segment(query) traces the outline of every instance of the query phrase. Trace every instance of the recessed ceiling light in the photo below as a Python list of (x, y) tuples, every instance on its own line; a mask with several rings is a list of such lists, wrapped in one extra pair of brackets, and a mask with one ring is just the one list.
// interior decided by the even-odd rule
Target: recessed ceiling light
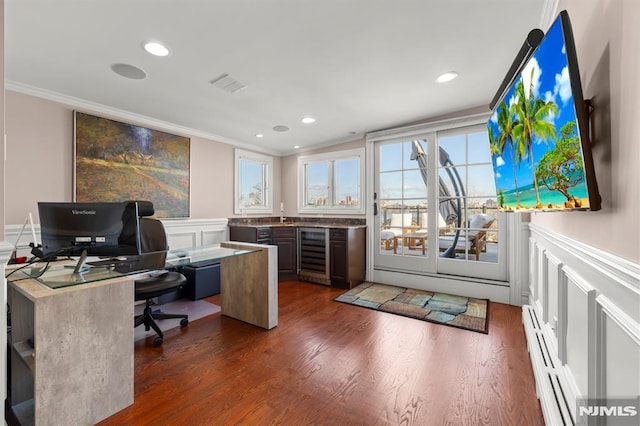
[(160, 56), (163, 57), (168, 55), (169, 53), (169, 49), (163, 45), (159, 43), (155, 42), (148, 42), (144, 44), (144, 49), (149, 53), (156, 56)]
[(315, 122), (316, 120), (315, 118), (311, 117), (304, 117), (301, 121), (302, 123), (307, 124), (311, 124)]
[(458, 76), (458, 73), (454, 71), (452, 71), (444, 73), (437, 77), (436, 82), (441, 83), (448, 82), (454, 79)]
[(297, 149), (301, 148), (300, 147), (299, 145), (296, 145), (292, 148)]
[(255, 137), (257, 138), (261, 138), (265, 136), (262, 134), (256, 134)]

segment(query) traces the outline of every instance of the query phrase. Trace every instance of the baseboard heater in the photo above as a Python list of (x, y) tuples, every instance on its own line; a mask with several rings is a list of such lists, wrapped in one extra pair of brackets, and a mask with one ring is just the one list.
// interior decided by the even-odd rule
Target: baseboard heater
[(550, 348), (550, 340), (543, 328), (537, 312), (532, 306), (523, 305), (523, 323), (536, 384), (536, 392), (541, 405), (546, 425), (575, 425), (575, 409), (572, 405), (569, 388), (563, 379), (560, 361)]

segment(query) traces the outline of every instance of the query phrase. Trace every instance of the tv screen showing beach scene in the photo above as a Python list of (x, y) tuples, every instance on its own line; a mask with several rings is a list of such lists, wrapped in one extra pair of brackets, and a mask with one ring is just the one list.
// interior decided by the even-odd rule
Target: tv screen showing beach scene
[(564, 10), (549, 29), (537, 48), (516, 76), (493, 111), (487, 124), (499, 209), (509, 211), (598, 210), (600, 206), (590, 149), (586, 108), (583, 99), (570, 23), (568, 16)]

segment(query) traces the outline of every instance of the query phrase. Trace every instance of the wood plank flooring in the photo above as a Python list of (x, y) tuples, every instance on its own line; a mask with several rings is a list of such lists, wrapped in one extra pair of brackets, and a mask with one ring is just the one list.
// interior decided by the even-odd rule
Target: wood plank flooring
[[(218, 314), (191, 322), (187, 328), (167, 331), (163, 347), (155, 348), (137, 342), (135, 348), (135, 403), (99, 424), (104, 425), (187, 425), (267, 424), (466, 425), (544, 425), (542, 413), (538, 402), (521, 319), (521, 308), (491, 302), (489, 335), (429, 323), (332, 301), (345, 290), (300, 282), (284, 282), (279, 284), (279, 326), (267, 331)], [(206, 299), (216, 304), (219, 296)]]

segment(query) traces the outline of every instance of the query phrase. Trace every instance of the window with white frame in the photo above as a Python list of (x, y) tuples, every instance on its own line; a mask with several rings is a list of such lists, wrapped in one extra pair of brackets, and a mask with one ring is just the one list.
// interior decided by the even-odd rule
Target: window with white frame
[(235, 189), (235, 197), (234, 214), (271, 214), (273, 211), (272, 191), (271, 187), (273, 180), (273, 159), (272, 157), (251, 152), (235, 149), (235, 177), (234, 181)]
[(364, 194), (363, 188), (364, 176), (364, 149), (360, 148), (298, 157), (298, 208), (300, 213), (319, 213), (364, 214), (363, 198)]

